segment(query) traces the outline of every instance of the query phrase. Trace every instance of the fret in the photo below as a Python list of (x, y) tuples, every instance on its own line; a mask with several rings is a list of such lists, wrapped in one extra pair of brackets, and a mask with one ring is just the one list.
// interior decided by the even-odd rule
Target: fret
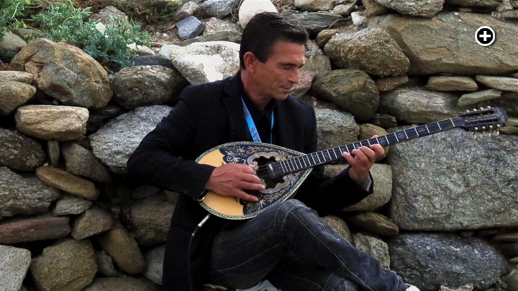
[(285, 166), (287, 170), (287, 172), (291, 172), (289, 160), (286, 160), (285, 162)]
[(284, 161), (282, 161), (280, 162), (281, 168), (285, 174), (286, 173), (288, 172), (284, 165), (283, 166)]
[(302, 156), (302, 160), (304, 163), (304, 167), (308, 167), (305, 160), (304, 159), (305, 156)]
[(353, 143), (352, 145), (354, 149), (357, 149), (355, 144)]
[(431, 134), (430, 129), (429, 131), (428, 125), (425, 125), (426, 131), (427, 129), (428, 134)]
[(372, 146), (369, 140), (367, 140), (367, 142), (370, 148)]
[(410, 139), (409, 138), (407, 134), (405, 129), (403, 132), (405, 135), (406, 139)]
[(336, 153), (336, 148), (333, 148), (333, 152), (335, 156), (335, 160), (336, 158), (337, 160), (338, 156)]
[(296, 170), (295, 165), (294, 167), (293, 161), (291, 158), (288, 162), (288, 163), (290, 167), (290, 171), (292, 172)]
[(319, 165), (321, 163), (320, 159), (318, 155), (318, 151), (316, 154)]
[(414, 126), (414, 129), (417, 135), (418, 138), (419, 136), (419, 134), (416, 128)]
[(442, 130), (441, 126), (440, 125), (438, 121), (437, 124), (440, 130)]
[(327, 149), (327, 153), (329, 157), (329, 160), (332, 160), (332, 158), (329, 152), (329, 149)]
[(323, 151), (318, 152), (321, 153), (323, 162), (320, 163), (325, 163), (326, 161), (325, 155)]
[(398, 143), (399, 141), (399, 140), (396, 134), (397, 133), (393, 133), (393, 134), (395, 137), (397, 141)]
[(378, 144), (381, 144), (377, 136), (376, 139), (376, 140)]
[[(294, 160), (295, 165), (297, 170), (303, 167), (299, 159), (299, 157), (296, 157)], [(298, 162), (300, 166), (297, 166), (297, 162)]]
[(387, 134), (386, 136), (384, 136), (386, 140), (387, 144), (387, 145), (391, 145), (390, 144)]

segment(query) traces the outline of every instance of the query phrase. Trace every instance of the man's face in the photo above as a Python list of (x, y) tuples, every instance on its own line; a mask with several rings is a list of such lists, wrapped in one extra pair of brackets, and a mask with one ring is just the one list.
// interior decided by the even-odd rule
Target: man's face
[(285, 41), (278, 41), (274, 44), (272, 53), (266, 62), (262, 63), (256, 59), (256, 73), (254, 75), (257, 85), (258, 94), (264, 98), (282, 100), (286, 99), (294, 84), (299, 83), (299, 69), (305, 64), (305, 56), (304, 58), (305, 49), (304, 45)]

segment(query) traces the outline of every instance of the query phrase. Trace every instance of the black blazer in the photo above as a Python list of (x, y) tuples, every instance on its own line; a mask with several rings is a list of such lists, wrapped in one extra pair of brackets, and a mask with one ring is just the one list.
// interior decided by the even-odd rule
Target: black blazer
[[(206, 211), (194, 200), (200, 197), (214, 167), (206, 165), (199, 165), (193, 161), (206, 150), (224, 143), (234, 141), (252, 141), (251, 137), (245, 121), (239, 89), (241, 85), (239, 72), (236, 76), (212, 83), (190, 86), (184, 89), (177, 104), (168, 116), (161, 121), (154, 130), (145, 137), (128, 161), (128, 175), (131, 180), (180, 193), (172, 219), (167, 242), (164, 261), (163, 290), (190, 291), (187, 266), (189, 240), (195, 227), (205, 217)], [(372, 188), (367, 192), (348, 177), (348, 169), (332, 179), (323, 175), (323, 166), (315, 168), (295, 197), (323, 216), (358, 202), (372, 192)], [(289, 96), (287, 100), (276, 102), (274, 113), (275, 118), (274, 139), (276, 144), (305, 153), (315, 152), (317, 143), (316, 120), (313, 108), (307, 103)], [(191, 274), (195, 291), (202, 290), (202, 283), (207, 282), (206, 271), (212, 242), (215, 235), (227, 221), (213, 216), (195, 236), (191, 249)]]

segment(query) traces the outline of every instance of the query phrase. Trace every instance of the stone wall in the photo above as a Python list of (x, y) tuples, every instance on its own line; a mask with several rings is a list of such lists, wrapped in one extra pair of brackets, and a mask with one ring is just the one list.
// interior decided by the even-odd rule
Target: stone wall
[[(75, 46), (39, 39), (26, 43), (18, 31), (8, 32), (0, 43), (0, 58), (9, 65), (0, 70), (0, 276), (1, 290), (160, 290), (165, 239), (178, 194), (146, 185), (136, 185), (125, 178), (127, 160), (144, 136), (172, 109), (180, 91), (189, 84), (198, 84), (231, 76), (238, 70), (238, 45), (243, 26), (259, 11), (276, 11), (300, 22), (310, 33), (305, 64), (293, 94), (315, 106), (320, 150), (368, 139), (373, 135), (385, 136), (392, 142), (415, 131), (427, 137), (386, 146), (387, 156), (373, 166), (374, 193), (363, 201), (323, 220), (356, 246), (376, 257), (384, 269), (391, 269), (422, 290), (518, 290), (518, 157), (518, 0), (428, 0), (424, 1), (346, 0), (254, 1), (209, 0), (186, 2), (166, 26), (177, 28), (156, 35), (153, 47), (134, 47), (139, 56), (132, 58), (133, 66), (112, 73)], [(497, 36), (490, 46), (477, 43), (476, 32), (483, 26), (490, 27)], [(109, 26), (109, 16), (122, 14), (111, 5), (94, 15)], [(165, 4), (169, 1), (126, 1), (140, 10)], [(472, 126), (489, 121), (494, 127), (481, 131), (473, 139)], [(334, 175), (347, 166), (341, 163), (326, 166), (327, 174)], [(460, 127), (428, 136), (425, 131), (434, 128), (441, 132), (440, 124)], [(487, 106), (502, 108), (509, 117), (504, 127), (496, 127), (505, 116)], [(461, 115), (469, 109), (475, 117)]]

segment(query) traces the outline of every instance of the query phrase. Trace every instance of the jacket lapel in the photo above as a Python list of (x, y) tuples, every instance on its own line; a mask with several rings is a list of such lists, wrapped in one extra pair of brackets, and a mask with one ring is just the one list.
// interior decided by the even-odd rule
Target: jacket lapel
[(287, 100), (279, 101), (275, 104), (275, 142), (276, 144), (284, 147), (293, 149), (297, 148), (295, 142), (294, 135), (294, 131), (292, 117), (292, 111), (289, 104)]
[(240, 94), (240, 85), (239, 81), (240, 77), (240, 72), (234, 76), (235, 77), (230, 78), (224, 88), (225, 95), (222, 99), (224, 105), (227, 112), (229, 123), (229, 140), (233, 142), (234, 141), (247, 141), (251, 140), (251, 137), (245, 122), (244, 121), (244, 112)]

